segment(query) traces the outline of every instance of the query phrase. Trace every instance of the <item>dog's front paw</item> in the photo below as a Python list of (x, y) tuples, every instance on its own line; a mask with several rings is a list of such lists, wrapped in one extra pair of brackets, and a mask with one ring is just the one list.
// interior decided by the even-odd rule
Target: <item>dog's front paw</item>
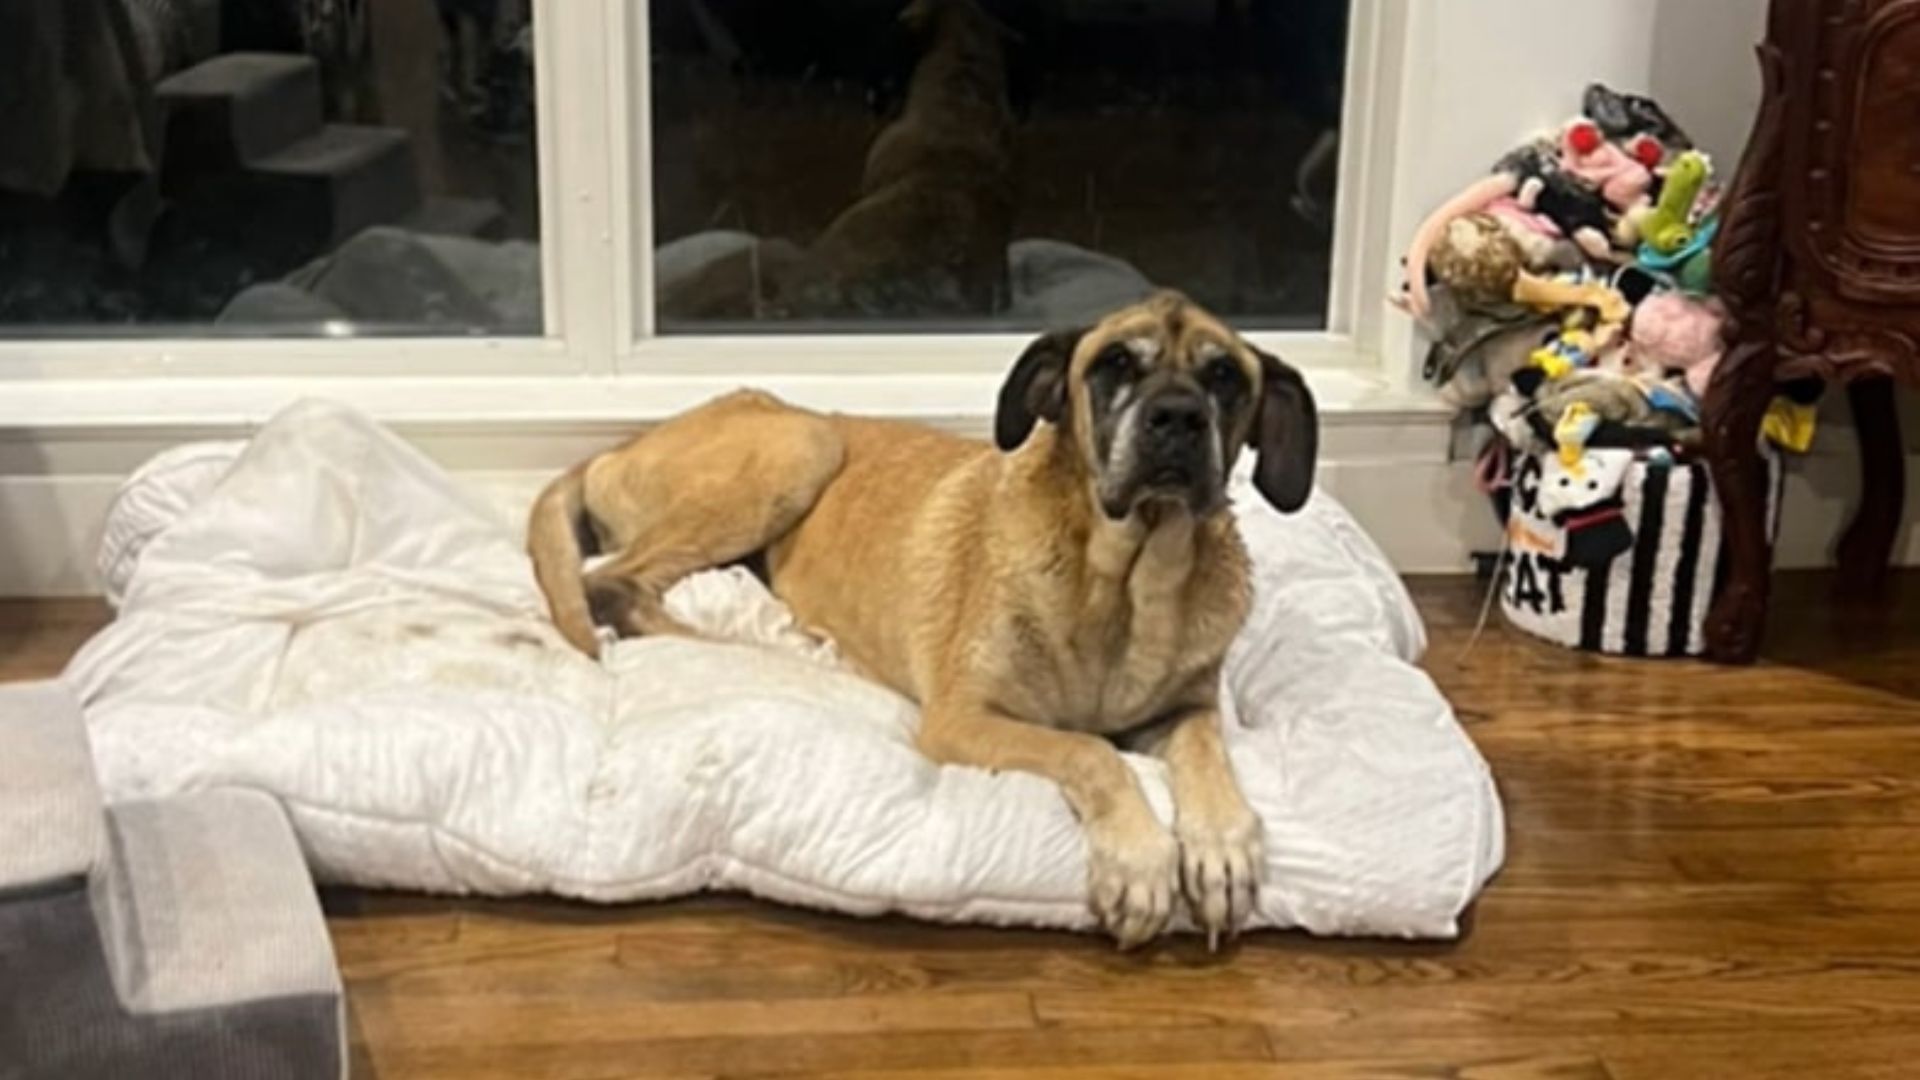
[(1178, 884), (1180, 847), (1171, 834), (1144, 810), (1138, 817), (1116, 817), (1090, 824), (1087, 830), (1089, 849), (1089, 889), (1091, 909), (1123, 950), (1135, 949), (1161, 934), (1170, 919)]
[(1242, 803), (1236, 807), (1180, 822), (1179, 831), (1181, 884), (1195, 923), (1207, 932), (1209, 951), (1216, 950), (1221, 935), (1236, 936), (1254, 911), (1264, 859), (1262, 831), (1259, 819)]

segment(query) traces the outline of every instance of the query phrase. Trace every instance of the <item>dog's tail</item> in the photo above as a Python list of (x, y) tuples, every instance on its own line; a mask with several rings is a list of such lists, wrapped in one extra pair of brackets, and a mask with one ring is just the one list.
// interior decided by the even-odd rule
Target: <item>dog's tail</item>
[(584, 504), (584, 480), (588, 462), (575, 467), (549, 485), (533, 505), (528, 528), (528, 548), (540, 588), (545, 594), (553, 621), (564, 637), (589, 657), (598, 657), (600, 645), (587, 595), (580, 537), (589, 527)]

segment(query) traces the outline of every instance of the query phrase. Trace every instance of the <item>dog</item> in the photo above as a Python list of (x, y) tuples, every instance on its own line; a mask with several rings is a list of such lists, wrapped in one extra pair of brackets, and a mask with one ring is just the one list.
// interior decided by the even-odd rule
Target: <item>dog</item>
[(809, 247), (803, 266), (785, 277), (787, 295), (774, 298), (775, 305), (801, 317), (899, 317), (990, 314), (1005, 307), (1010, 294), (1007, 248), (1012, 238), (1014, 208), (1013, 115), (1008, 86), (1008, 46), (1018, 36), (974, 0), (913, 0), (899, 15), (901, 26), (922, 45), (900, 115), (880, 131), (868, 150), (858, 199), (830, 222)]
[[(1315, 401), (1301, 376), (1177, 293), (1160, 292), (1087, 328), (1041, 335), (1020, 356), (999, 393), (993, 445), (902, 423), (817, 414), (747, 390), (705, 404), (571, 470), (542, 493), (531, 515), (527, 544), (558, 629), (584, 653), (598, 653), (597, 620), (624, 634), (694, 634), (664, 609), (665, 591), (693, 572), (753, 559), (803, 625), (830, 638), (857, 670), (921, 704), (920, 747), (934, 762), (1034, 773), (1057, 782), (1086, 832), (1092, 911), (1124, 949), (1144, 944), (1165, 929), (1180, 893), (1213, 948), (1252, 912), (1263, 857), (1260, 824), (1239, 790), (1223, 746), (1218, 696), (1222, 657), (1250, 610), (1249, 560), (1227, 505), (1226, 481), (1243, 447), (1255, 450), (1254, 487), (1282, 513), (1298, 510), (1310, 495), (1318, 440)], [(1113, 740), (1165, 760), (1178, 810), (1172, 832), (1157, 821)], [(605, 552), (611, 559), (588, 574), (582, 556)]]

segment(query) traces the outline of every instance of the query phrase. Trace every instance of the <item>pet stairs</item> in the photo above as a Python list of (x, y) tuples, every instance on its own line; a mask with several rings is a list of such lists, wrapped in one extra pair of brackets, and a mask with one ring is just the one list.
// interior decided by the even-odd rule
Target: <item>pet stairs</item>
[(343, 993), (323, 917), (296, 840), (277, 801), (258, 793), (230, 789), (103, 806), (79, 706), (61, 683), (0, 686), (0, 944), (0, 1076), (12, 1080), (257, 1077), (332, 1080), (345, 1074)]
[(325, 123), (320, 68), (309, 56), (267, 53), (237, 53), (220, 56), (164, 80), (154, 90), (164, 121), (163, 191), (179, 204), (200, 209), (200, 218), (243, 233), (261, 229), (297, 231), (305, 242), (331, 248), (372, 226), (391, 225), (421, 233), (500, 239), (505, 223), (500, 207), (488, 200), (425, 197), (409, 132), (397, 128)]

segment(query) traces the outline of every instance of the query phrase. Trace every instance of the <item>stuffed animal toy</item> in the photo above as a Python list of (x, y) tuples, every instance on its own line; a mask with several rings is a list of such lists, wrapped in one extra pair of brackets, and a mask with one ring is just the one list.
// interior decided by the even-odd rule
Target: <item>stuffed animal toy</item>
[(1569, 166), (1575, 159), (1564, 135), (1558, 139), (1538, 139), (1508, 155), (1497, 168), (1496, 175), (1507, 175), (1514, 184), (1514, 196), (1520, 204), (1548, 218), (1590, 258), (1605, 259), (1613, 250), (1609, 239), (1614, 221), (1614, 210), (1602, 192), (1602, 184), (1615, 177), (1611, 155), (1603, 155), (1604, 159), (1585, 162), (1586, 176)]
[[(1550, 429), (1576, 404), (1584, 406), (1604, 420), (1630, 427), (1650, 426), (1655, 418), (1655, 413), (1639, 385), (1629, 378), (1601, 371), (1583, 368), (1559, 379), (1548, 379), (1533, 395), (1535, 409)], [(1526, 393), (1522, 380), (1516, 377), (1516, 384)]]
[(1600, 422), (1598, 414), (1585, 402), (1576, 402), (1568, 408), (1554, 425), (1554, 434), (1560, 459), (1565, 466), (1571, 469), (1577, 466)]
[(1592, 331), (1576, 328), (1568, 328), (1555, 335), (1539, 348), (1530, 353), (1529, 363), (1545, 372), (1550, 379), (1561, 379), (1577, 370), (1598, 366), (1599, 343)]
[(1575, 370), (1597, 366), (1603, 356), (1614, 350), (1621, 339), (1632, 308), (1623, 294), (1604, 282), (1587, 276), (1569, 275), (1549, 279), (1522, 273), (1516, 282), (1513, 299), (1542, 312), (1562, 312), (1563, 330), (1533, 354), (1533, 363), (1557, 379)]
[(1802, 455), (1811, 449), (1817, 426), (1818, 403), (1825, 390), (1825, 384), (1816, 378), (1789, 382), (1782, 385), (1780, 394), (1775, 397), (1763, 419), (1762, 435), (1784, 450)]
[[(1472, 184), (1435, 210), (1418, 228), (1405, 257), (1407, 276), (1404, 294), (1393, 302), (1416, 318), (1426, 318), (1431, 308), (1430, 281), (1435, 251), (1448, 242), (1448, 224), (1466, 214), (1494, 215), (1521, 246), (1528, 270), (1536, 273), (1565, 268), (1581, 254), (1596, 261), (1615, 261), (1614, 246), (1630, 250), (1640, 241), (1636, 224), (1650, 212), (1661, 178), (1655, 171), (1674, 155), (1693, 149), (1693, 142), (1652, 99), (1618, 92), (1596, 82), (1584, 92), (1583, 116), (1553, 133), (1533, 139), (1501, 158), (1489, 176)], [(1674, 262), (1674, 276), (1699, 289), (1709, 266), (1696, 245), (1686, 260)]]
[(1625, 143), (1639, 136), (1646, 136), (1656, 141), (1670, 153), (1690, 150), (1695, 145), (1685, 132), (1651, 98), (1618, 92), (1600, 83), (1589, 84), (1583, 96), (1582, 110), (1584, 115), (1598, 125), (1609, 140)]
[(1576, 276), (1543, 277), (1523, 272), (1516, 280), (1511, 299), (1543, 311), (1592, 310), (1602, 325), (1625, 326), (1633, 309), (1624, 295), (1607, 283), (1596, 279)]
[[(1417, 318), (1426, 318), (1432, 308), (1429, 275), (1434, 271), (1435, 253), (1451, 240), (1451, 223), (1470, 214), (1490, 214), (1511, 232), (1535, 273), (1566, 265), (1569, 246), (1577, 245), (1572, 261), (1582, 252), (1593, 258), (1611, 254), (1610, 236), (1615, 219), (1601, 195), (1561, 168), (1554, 140), (1538, 140), (1504, 157), (1489, 176), (1467, 187), (1429, 215), (1417, 230), (1404, 259), (1407, 277), (1404, 295), (1394, 299), (1395, 305)], [(1571, 244), (1556, 243), (1553, 236), (1540, 231), (1542, 219)]]
[(1448, 405), (1459, 410), (1474, 410), (1486, 405), (1498, 394), (1510, 385), (1513, 374), (1533, 364), (1533, 354), (1552, 323), (1528, 322), (1499, 327), (1476, 343), (1455, 368), (1452, 376), (1440, 385), (1438, 396)]
[(1696, 235), (1695, 207), (1705, 192), (1711, 173), (1711, 163), (1705, 155), (1697, 151), (1689, 151), (1678, 156), (1667, 170), (1659, 198), (1639, 221), (1637, 230), (1645, 247), (1652, 252), (1664, 256), (1676, 255), (1693, 243)]
[(1634, 140), (1631, 151), (1619, 143), (1609, 141), (1594, 122), (1582, 118), (1563, 128), (1560, 149), (1560, 164), (1563, 169), (1597, 191), (1615, 213), (1629, 213), (1651, 202), (1650, 195), (1654, 181), (1652, 166), (1659, 164), (1664, 152), (1657, 142), (1647, 138)]
[(1629, 450), (1581, 450), (1570, 457), (1557, 454), (1544, 456), (1538, 497), (1539, 513), (1564, 529), (1565, 547), (1559, 559), (1565, 566), (1601, 569), (1633, 547), (1633, 533), (1626, 520), (1622, 488), (1635, 454)]
[(1527, 261), (1521, 246), (1496, 217), (1486, 213), (1473, 213), (1447, 223), (1445, 242), (1434, 249), (1431, 262), (1433, 271), (1463, 305), (1472, 308), (1493, 308), (1510, 302), (1516, 281), (1526, 268)]
[(1653, 427), (1667, 432), (1673, 446), (1688, 448), (1696, 447), (1703, 441), (1704, 435), (1701, 427), (1702, 411), (1700, 400), (1687, 389), (1680, 375), (1664, 377), (1641, 376), (1637, 380), (1654, 414)]
[(1680, 292), (1669, 291), (1653, 294), (1634, 309), (1630, 332), (1630, 348), (1641, 371), (1683, 371), (1687, 388), (1698, 398), (1703, 400), (1724, 349), (1725, 310), (1717, 300), (1694, 298)]
[(1433, 342), (1428, 351), (1423, 372), (1425, 379), (1439, 390), (1439, 396), (1456, 409), (1471, 410), (1486, 405), (1496, 393), (1508, 386), (1513, 373), (1528, 364), (1530, 355), (1557, 323), (1554, 319), (1513, 303), (1468, 311), (1453, 301), (1450, 289), (1442, 287), (1435, 290), (1432, 317), (1421, 322), (1422, 333)]

